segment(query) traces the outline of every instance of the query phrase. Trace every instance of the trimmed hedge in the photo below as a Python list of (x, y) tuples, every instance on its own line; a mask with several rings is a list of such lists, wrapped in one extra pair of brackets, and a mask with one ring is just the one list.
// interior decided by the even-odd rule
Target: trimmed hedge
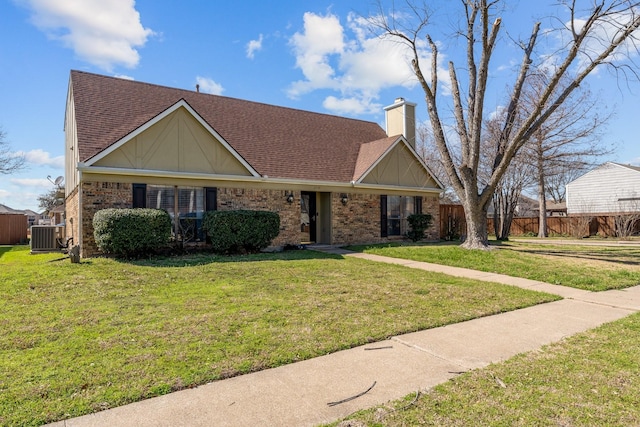
[(211, 241), (213, 251), (222, 254), (255, 253), (269, 246), (274, 238), (279, 234), (280, 224), (280, 218), (277, 213), (267, 211), (236, 210), (232, 211), (210, 211), (205, 213), (203, 221), (203, 227)]
[(171, 219), (167, 211), (155, 209), (115, 209), (111, 208), (97, 211), (93, 219), (94, 235), (97, 246), (102, 252), (122, 257), (137, 258), (153, 252), (167, 245), (171, 236)]
[(424, 234), (427, 229), (431, 226), (432, 222), (432, 215), (427, 213), (428, 214), (412, 214), (407, 217), (407, 221), (410, 229), (407, 233), (407, 235), (414, 243), (424, 238)]

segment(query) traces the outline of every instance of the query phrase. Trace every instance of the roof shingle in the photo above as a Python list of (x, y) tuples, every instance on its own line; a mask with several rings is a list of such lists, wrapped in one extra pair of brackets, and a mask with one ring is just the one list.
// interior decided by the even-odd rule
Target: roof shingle
[(348, 182), (353, 179), (357, 167), (360, 171), (369, 167), (361, 162), (378, 160), (358, 158), (361, 145), (388, 138), (383, 129), (376, 123), (264, 104), (260, 103), (93, 74), (74, 70), (71, 74), (70, 88), (74, 101), (80, 161), (87, 161), (149, 121), (177, 102), (183, 99), (259, 173), (274, 178), (280, 178)]

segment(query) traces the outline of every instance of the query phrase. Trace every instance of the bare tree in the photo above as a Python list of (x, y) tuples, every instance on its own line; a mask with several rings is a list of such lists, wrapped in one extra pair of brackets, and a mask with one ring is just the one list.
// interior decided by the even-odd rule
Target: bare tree
[(508, 240), (511, 230), (513, 219), (518, 213), (523, 196), (523, 191), (531, 182), (534, 175), (531, 165), (519, 154), (514, 158), (506, 172), (497, 186), (493, 196), (494, 218), (494, 229), (497, 240)]
[(578, 164), (565, 164), (554, 169), (552, 173), (547, 175), (545, 180), (546, 198), (547, 200), (551, 199), (555, 203), (561, 203), (565, 201), (566, 197), (566, 184), (576, 179), (588, 170), (585, 166)]
[[(532, 168), (522, 152), (519, 152), (514, 158), (496, 187), (492, 198), (493, 210), (493, 222), (495, 235), (498, 240), (508, 240), (513, 219), (521, 205), (524, 189), (531, 185), (533, 174)], [(486, 121), (481, 150), (481, 155), (479, 165), (479, 182), (485, 185), (491, 179), (492, 171), (492, 165), (490, 161), (499, 147), (496, 142), (500, 140), (501, 129), (500, 125), (503, 119), (500, 115), (506, 112), (500, 111), (491, 119)]]
[(631, 197), (616, 197), (618, 205), (618, 211), (614, 217), (615, 234), (621, 239), (625, 240), (627, 239), (639, 231), (640, 221), (640, 196), (639, 198), (635, 192), (634, 193), (627, 195)]
[[(631, 50), (636, 48), (635, 32), (640, 25), (639, 3), (628, 0), (593, 0), (587, 10), (580, 10), (576, 0), (559, 1), (567, 10), (567, 23), (556, 19), (557, 31), (540, 32), (541, 22), (534, 23), (529, 39), (521, 42), (522, 60), (512, 84), (496, 150), (491, 160), (491, 174), (486, 183), (480, 183), (478, 177), (486, 98), (488, 89), (490, 61), (495, 52), (502, 26), (502, 19), (495, 15), (506, 2), (498, 0), (460, 0), (463, 27), (458, 35), (465, 44), (466, 59), (464, 76), (451, 60), (448, 64), (448, 75), (451, 89), (455, 134), (446, 132), (447, 127), (441, 116), (445, 108), (440, 107), (439, 89), (441, 85), (438, 69), (440, 48), (429, 32), (431, 21), (440, 22), (426, 3), (405, 0), (406, 10), (393, 10), (388, 15), (379, 2), (380, 13), (369, 22), (384, 37), (390, 37), (407, 45), (411, 51), (413, 71), (424, 93), (433, 136), (449, 180), (464, 207), (468, 233), (464, 247), (486, 249), (488, 245), (486, 216), (488, 208), (496, 188), (516, 154), (523, 146), (596, 68), (606, 64), (618, 73), (635, 75), (637, 64), (633, 63)], [(526, 117), (516, 121), (526, 80), (543, 65), (551, 72), (537, 102)], [(565, 43), (551, 56), (538, 51), (538, 41), (550, 36), (557, 37)], [(422, 63), (424, 38), (430, 54), (429, 66), (425, 70)], [(451, 150), (459, 146), (460, 161), (456, 162)]]
[(37, 197), (38, 203), (38, 207), (44, 211), (44, 212), (48, 212), (55, 207), (64, 204), (64, 188), (59, 188), (59, 187), (51, 190), (46, 193), (41, 195)]
[(441, 203), (450, 204), (458, 203), (458, 199), (449, 181), (448, 176), (433, 139), (432, 132), (423, 124), (416, 127), (416, 152), (424, 161), (432, 172), (444, 186), (444, 191), (441, 196)]
[[(549, 117), (532, 135), (523, 150), (535, 170), (536, 183), (539, 207), (539, 238), (547, 237), (547, 211), (546, 207), (547, 181), (556, 175), (572, 171), (583, 171), (592, 165), (597, 158), (612, 152), (612, 145), (601, 143), (600, 138), (605, 125), (612, 115), (598, 98), (594, 96), (585, 86), (581, 86), (561, 105)], [(522, 98), (520, 114), (525, 117), (535, 107), (542, 92), (548, 84), (548, 76), (544, 71), (529, 76)], [(558, 93), (565, 88), (566, 77), (557, 89)]]
[(6, 135), (0, 127), (0, 174), (11, 174), (19, 171), (25, 168), (25, 160), (24, 156), (16, 155), (12, 152), (9, 144), (6, 140)]

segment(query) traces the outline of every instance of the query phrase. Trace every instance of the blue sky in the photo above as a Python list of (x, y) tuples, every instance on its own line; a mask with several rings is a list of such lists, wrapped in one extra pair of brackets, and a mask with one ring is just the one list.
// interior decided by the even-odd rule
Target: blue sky
[[(382, 108), (400, 96), (417, 103), (417, 120), (427, 120), (427, 114), (422, 92), (412, 77), (403, 53), (398, 45), (382, 43), (367, 32), (361, 18), (377, 11), (372, 0), (339, 1), (298, 0), (218, 2), (195, 0), (184, 2), (149, 0), (7, 0), (0, 3), (0, 126), (13, 150), (25, 154), (29, 167), (21, 173), (0, 176), (0, 202), (13, 208), (38, 210), (37, 197), (54, 188), (49, 180), (64, 174), (64, 117), (69, 71), (75, 69), (192, 90), (198, 82), (202, 91), (272, 104), (375, 121), (383, 125), (384, 117)], [(598, 73), (589, 80), (592, 90), (603, 94), (603, 104), (615, 108), (616, 116), (609, 124), (602, 140), (617, 144), (617, 152), (601, 160), (640, 164), (640, 146), (635, 138), (640, 85), (632, 83), (630, 89), (607, 73)], [(528, 36), (535, 19), (554, 15), (559, 11), (541, 2), (511, 0), (503, 14), (503, 46), (492, 62), (493, 93), (487, 109), (498, 108), (505, 95), (500, 90), (513, 81), (512, 66), (520, 61), (520, 52), (509, 40)], [(462, 46), (450, 41), (455, 22), (451, 19), (434, 28), (433, 33), (441, 48), (443, 59), (455, 59)], [(444, 0), (432, 3), (439, 7), (450, 5), (451, 1)]]

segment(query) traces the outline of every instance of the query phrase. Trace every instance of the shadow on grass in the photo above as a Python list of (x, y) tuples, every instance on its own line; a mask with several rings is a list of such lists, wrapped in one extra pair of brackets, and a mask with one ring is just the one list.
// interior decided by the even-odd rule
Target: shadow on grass
[(573, 250), (569, 248), (564, 248), (561, 250), (539, 249), (522, 248), (514, 247), (508, 247), (514, 251), (524, 253), (563, 258), (571, 258), (587, 260), (601, 261), (613, 264), (618, 264), (628, 266), (640, 266), (640, 250), (636, 249), (623, 249), (609, 250), (605, 249), (601, 250)]
[(332, 254), (311, 250), (292, 250), (279, 252), (241, 255), (231, 255), (227, 256), (214, 254), (209, 252), (200, 252), (182, 255), (162, 256), (134, 260), (116, 259), (117, 262), (134, 265), (154, 267), (186, 267), (198, 265), (203, 265), (215, 263), (281, 261), (317, 260), (326, 259), (344, 259), (343, 255)]
[(12, 250), (13, 250), (13, 246), (0, 246), (0, 257), (1, 259), (4, 255)]

